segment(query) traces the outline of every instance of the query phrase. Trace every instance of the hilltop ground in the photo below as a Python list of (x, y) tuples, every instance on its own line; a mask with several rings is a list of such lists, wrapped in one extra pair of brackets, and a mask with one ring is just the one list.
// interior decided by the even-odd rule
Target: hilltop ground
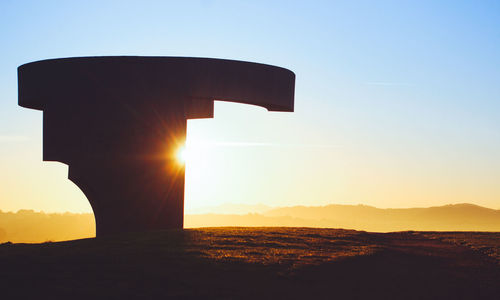
[(500, 233), (455, 233), (417, 232), (371, 233), (350, 230), (299, 228), (205, 228), (199, 229), (176, 230), (114, 237), (39, 244), (0, 244), (0, 292), (3, 300), (14, 297), (45, 299), (125, 299), (141, 298), (158, 299), (163, 298), (244, 299), (497, 299), (500, 294)]

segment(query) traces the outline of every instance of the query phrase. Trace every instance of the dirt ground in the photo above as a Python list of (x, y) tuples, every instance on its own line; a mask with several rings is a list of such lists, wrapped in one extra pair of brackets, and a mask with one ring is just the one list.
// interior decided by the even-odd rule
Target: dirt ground
[(0, 298), (5, 299), (23, 298), (50, 299), (312, 299), (500, 299), (500, 233), (448, 232), (414, 232), (372, 233), (350, 230), (306, 228), (210, 228), (175, 230), (42, 244), (0, 244)]

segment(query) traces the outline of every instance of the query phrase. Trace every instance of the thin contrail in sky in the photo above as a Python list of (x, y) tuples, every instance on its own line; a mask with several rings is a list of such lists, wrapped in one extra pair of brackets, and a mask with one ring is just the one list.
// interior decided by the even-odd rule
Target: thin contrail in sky
[(18, 136), (4, 135), (0, 135), (0, 142), (23, 142), (28, 140), (28, 137), (24, 136)]
[(401, 82), (366, 82), (363, 84), (368, 85), (385, 86), (414, 86), (414, 84)]
[(192, 146), (197, 147), (195, 146), (210, 147), (288, 147), (309, 148), (339, 148), (339, 145), (323, 144), (310, 144), (288, 143), (273, 143), (251, 142), (196, 142), (192, 143), (188, 143), (188, 146)]

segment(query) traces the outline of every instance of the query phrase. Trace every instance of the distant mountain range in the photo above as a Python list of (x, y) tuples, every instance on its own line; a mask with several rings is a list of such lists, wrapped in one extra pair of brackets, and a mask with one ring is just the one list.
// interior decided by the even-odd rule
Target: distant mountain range
[[(413, 230), (418, 231), (493, 231), (500, 232), (500, 210), (491, 209), (471, 204), (457, 204), (425, 208), (391, 209), (382, 209), (364, 205), (338, 205), (316, 206), (271, 207), (264, 205), (246, 205), (230, 204), (189, 211), (185, 218), (185, 228), (231, 226), (269, 226), (341, 228), (380, 232)], [(80, 214), (68, 213), (60, 214), (37, 212), (30, 210), (21, 210), (16, 213), (0, 211), (0, 242), (33, 242), (56, 241), (91, 237), (95, 235), (95, 226), (93, 214)]]
[(0, 211), (0, 243), (9, 241), (14, 242), (24, 242), (29, 243), (36, 242), (57, 241), (77, 239), (91, 237), (95, 236), (95, 222), (93, 214), (88, 213), (84, 214), (68, 213), (52, 213), (36, 212), (32, 210), (20, 210), (16, 213), (10, 212), (4, 212)]
[[(471, 204), (454, 204), (443, 206), (424, 208), (390, 209), (382, 209), (364, 205), (333, 205), (308, 207), (304, 206), (299, 206), (263, 209), (264, 206), (259, 206), (261, 213), (239, 214), (214, 213), (186, 216), (186, 227), (221, 226), (290, 226), (343, 228), (359, 230), (384, 232), (409, 230), (424, 231), (500, 231), (500, 211)], [(232, 210), (237, 211), (235, 205), (230, 205)], [(239, 211), (243, 211), (245, 205)]]

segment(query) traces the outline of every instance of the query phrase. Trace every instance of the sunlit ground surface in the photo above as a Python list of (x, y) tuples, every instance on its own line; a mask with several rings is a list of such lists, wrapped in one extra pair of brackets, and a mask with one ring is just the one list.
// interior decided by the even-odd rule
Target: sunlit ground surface
[(303, 228), (258, 228), (254, 229), (242, 228), (212, 229), (205, 229), (189, 230), (193, 242), (192, 246), (199, 249), (201, 255), (210, 259), (220, 261), (239, 261), (267, 265), (278, 264), (292, 268), (304, 265), (318, 264), (353, 256), (367, 255), (373, 253), (378, 245), (364, 242), (362, 238), (362, 233), (348, 230), (323, 230)]
[(0, 290), (8, 298), (12, 296), (45, 298), (123, 298), (238, 299), (495, 299), (500, 292), (500, 267), (498, 256), (500, 233), (455, 233), (417, 232), (371, 233), (349, 230), (302, 228), (272, 228), (213, 228), (177, 230), (118, 236), (111, 238), (88, 239), (64, 242), (36, 244), (1, 244), (0, 249), (0, 268), (2, 275)]
[(475, 251), (481, 253), (494, 259), (500, 266), (500, 232), (491, 233), (481, 232), (443, 232), (439, 233), (433, 232), (421, 232), (426, 237), (439, 240), (445, 242), (467, 247)]

